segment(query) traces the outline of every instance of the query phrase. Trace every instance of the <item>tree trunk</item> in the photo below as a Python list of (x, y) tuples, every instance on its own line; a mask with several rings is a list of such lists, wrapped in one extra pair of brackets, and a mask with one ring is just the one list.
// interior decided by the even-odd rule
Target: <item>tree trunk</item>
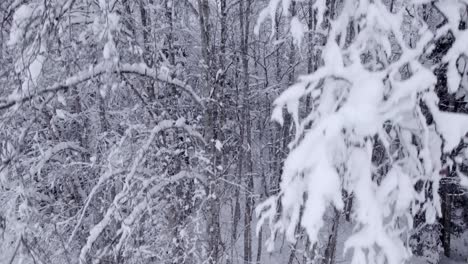
[(451, 220), (452, 202), (452, 198), (450, 194), (446, 193), (442, 194), (442, 205), (441, 203), (442, 209), (442, 243), (444, 251), (444, 255), (447, 257), (450, 257), (451, 245)]
[(218, 184), (219, 173), (218, 172), (218, 167), (220, 159), (219, 151), (215, 148), (215, 143), (218, 139), (218, 129), (221, 125), (217, 123), (218, 119), (218, 106), (216, 102), (219, 98), (219, 91), (216, 81), (216, 73), (213, 49), (210, 46), (210, 35), (211, 33), (209, 0), (198, 0), (200, 30), (201, 36), (202, 54), (204, 59), (204, 63), (206, 67), (205, 81), (207, 90), (209, 97), (214, 100), (207, 104), (207, 112), (205, 120), (205, 140), (207, 143), (206, 152), (210, 157), (210, 168), (207, 172), (207, 199), (206, 203), (207, 219), (207, 258), (209, 264), (218, 263), (219, 253), (219, 246), (221, 241), (220, 236), (219, 211), (220, 211)]
[[(248, 52), (249, 30), (250, 26), (249, 19), (251, 5), (250, 0), (240, 0), (239, 5), (240, 30), (241, 34), (241, 55), (243, 74), (243, 89), (241, 99), (242, 97), (242, 124), (243, 122), (241, 133), (241, 152), (245, 153), (245, 161), (246, 167), (244, 176), (246, 188), (245, 194), (244, 221), (244, 263), (247, 264), (252, 262), (252, 234), (251, 227), (253, 207), (254, 205), (252, 194), (253, 190), (253, 167), (251, 153), (252, 140), (251, 137), (250, 104), (249, 93), (249, 65)], [(244, 141), (247, 145), (245, 147)]]
[(151, 19), (150, 15), (147, 14), (146, 6), (145, 5), (144, 0), (140, 0), (139, 3), (139, 7), (142, 26), (143, 44), (142, 42), (143, 56), (144, 61), (148, 66), (152, 67), (153, 65), (153, 61), (148, 49), (149, 41), (149, 32), (151, 23)]

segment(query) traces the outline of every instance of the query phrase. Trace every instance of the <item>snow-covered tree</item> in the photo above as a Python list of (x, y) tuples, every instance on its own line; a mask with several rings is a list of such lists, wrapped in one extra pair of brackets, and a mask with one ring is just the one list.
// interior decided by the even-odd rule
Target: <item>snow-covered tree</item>
[[(295, 242), (298, 230), (304, 229), (313, 245), (317, 240), (319, 232), (324, 225), (324, 213), (331, 206), (339, 210), (345, 210), (344, 194), (352, 198), (351, 217), (354, 232), (345, 243), (345, 249), (353, 252), (352, 263), (382, 263), (397, 264), (405, 262), (412, 255), (408, 239), (412, 235), (415, 215), (423, 214), (425, 223), (434, 223), (441, 214), (439, 187), (442, 169), (457, 163), (459, 159), (448, 160), (444, 158), (463, 141), (468, 128), (468, 116), (440, 110), (436, 87), (439, 76), (434, 72), (442, 65), (446, 65), (446, 79), (449, 92), (453, 93), (463, 88), (460, 58), (464, 56), (468, 34), (461, 25), (466, 22), (467, 1), (389, 0), (333, 1), (317, 0), (314, 4), (318, 29), (309, 33), (300, 20), (288, 12), (292, 0), (270, 0), (268, 6), (261, 12), (256, 28), (257, 34), (263, 22), (270, 17), (273, 35), (277, 13), (290, 16), (290, 31), (299, 46), (305, 34), (323, 34), (327, 40), (322, 52), (323, 65), (311, 74), (303, 76), (276, 99), (273, 120), (283, 124), (283, 108), (286, 108), (294, 123), (294, 138), (290, 144), (290, 152), (284, 164), (280, 192), (266, 200), (256, 209), (260, 219), (259, 227), (267, 220), (272, 234), (268, 242), (272, 250), (277, 233), (284, 233), (289, 241)], [(448, 35), (454, 36), (454, 42), (444, 47), (437, 41)], [(311, 110), (304, 114), (303, 98), (311, 98)], [(459, 173), (460, 181), (466, 186), (467, 177)], [(380, 152), (380, 160), (375, 160), (375, 152)]]
[[(183, 69), (174, 65), (176, 59), (183, 60), (184, 56), (168, 39), (168, 30), (160, 34), (150, 34), (157, 24), (168, 25), (167, 17), (155, 14), (166, 14), (166, 7), (152, 4), (148, 10), (140, 9), (146, 2), (69, 0), (63, 1), (10, 1), (1, 4), (3, 21), (1, 35), (8, 41), (2, 44), (3, 63), (8, 71), (2, 72), (0, 97), (0, 217), (6, 221), (2, 228), (6, 235), (0, 244), (0, 263), (26, 262), (57, 263), (92, 263), (107, 260), (116, 262), (139, 263), (160, 260), (170, 263), (196, 259), (195, 248), (199, 247), (199, 232), (200, 205), (205, 197), (203, 183), (199, 167), (204, 162), (199, 146), (203, 145), (204, 139), (197, 131), (197, 109), (203, 109), (203, 102), (187, 82), (183, 80)], [(5, 37), (3, 24), (9, 33)]]

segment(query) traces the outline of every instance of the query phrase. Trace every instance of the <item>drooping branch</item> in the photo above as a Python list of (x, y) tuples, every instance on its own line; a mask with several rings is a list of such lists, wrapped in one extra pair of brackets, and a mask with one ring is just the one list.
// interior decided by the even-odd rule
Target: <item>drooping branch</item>
[[(203, 137), (189, 126), (185, 124), (185, 119), (182, 118), (177, 120), (165, 120), (160, 122), (151, 130), (148, 138), (136, 154), (128, 173), (125, 176), (123, 189), (115, 196), (112, 203), (101, 221), (91, 229), (85, 245), (81, 250), (79, 258), (80, 263), (84, 263), (87, 255), (93, 244), (110, 222), (116, 211), (117, 210), (122, 198), (128, 195), (130, 190), (130, 183), (135, 176), (139, 167), (145, 158), (145, 154), (159, 133), (169, 129), (183, 129), (189, 134), (203, 141)], [(92, 191), (83, 210), (78, 223), (76, 225), (72, 234), (76, 234), (77, 229), (81, 223), (84, 214), (92, 197), (95, 193), (98, 186), (92, 189)], [(106, 179), (110, 177), (108, 173), (100, 178), (99, 184), (102, 184)], [(156, 192), (158, 189), (151, 188), (150, 193)], [(70, 243), (74, 237), (70, 237), (69, 242)]]
[(35, 93), (17, 97), (13, 96), (6, 98), (0, 98), (0, 110), (7, 109), (14, 106), (31, 100), (39, 96), (60, 91), (67, 90), (71, 87), (89, 80), (95, 77), (109, 72), (116, 73), (126, 73), (135, 74), (154, 79), (154, 80), (166, 83), (171, 84), (185, 92), (192, 97), (193, 100), (204, 109), (204, 100), (195, 93), (191, 86), (180, 80), (173, 78), (167, 73), (160, 69), (158, 70), (148, 67), (145, 63), (133, 64), (121, 64), (114, 68), (109, 67), (108, 63), (101, 63), (88, 70), (82, 71), (68, 78), (63, 82), (57, 83), (47, 88), (35, 91)]

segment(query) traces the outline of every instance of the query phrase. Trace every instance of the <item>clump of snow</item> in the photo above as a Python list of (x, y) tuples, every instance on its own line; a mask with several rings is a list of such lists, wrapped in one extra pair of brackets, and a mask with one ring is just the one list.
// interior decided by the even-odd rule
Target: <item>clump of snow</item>
[(290, 23), (291, 23), (290, 27), (291, 33), (292, 36), (296, 45), (300, 47), (301, 45), (304, 34), (306, 31), (306, 27), (299, 19), (299, 18), (295, 16), (295, 17), (292, 18)]
[(103, 58), (107, 60), (111, 59), (116, 53), (116, 48), (114, 42), (111, 40), (110, 40), (104, 45), (103, 54)]
[(463, 114), (453, 113), (444, 112), (439, 110), (436, 104), (438, 100), (433, 96), (427, 96), (426, 101), (431, 110), (436, 126), (437, 131), (440, 133), (444, 141), (444, 146), (443, 150), (448, 153), (456, 147), (465, 136), (467, 132), (468, 124), (468, 116)]
[(13, 15), (12, 27), (10, 31), (10, 34), (9, 39), (7, 43), (9, 45), (14, 45), (20, 42), (22, 39), (25, 33), (25, 28), (28, 23), (29, 19), (33, 18), (34, 8), (33, 6), (25, 4), (26, 5), (21, 5), (15, 12)]
[(464, 175), (461, 175), (459, 174), (461, 178), (460, 184), (466, 188), (468, 189), (468, 176)]
[(107, 17), (108, 20), (109, 30), (114, 31), (115, 31), (119, 30), (120, 26), (119, 22), (120, 18), (121, 17), (117, 14), (113, 12), (111, 13), (109, 13)]
[[(23, 96), (23, 95), (31, 92), (37, 85), (38, 80), (41, 74), (46, 59), (45, 55), (47, 51), (47, 38), (43, 35), (48, 26), (47, 21), (40, 25), (41, 17), (44, 12), (44, 6), (38, 3), (22, 4), (16, 9), (13, 15), (13, 19), (9, 37), (7, 44), (13, 46), (26, 43), (25, 38), (32, 41), (27, 45), (21, 46), (21, 56), (18, 57), (15, 63), (15, 71), (22, 74), (23, 81), (22, 86), (20, 91), (16, 91), (16, 95), (12, 96)], [(26, 32), (27, 29), (39, 27), (37, 35), (32, 34), (30, 29)]]
[(260, 27), (265, 20), (269, 17), (271, 18), (271, 37), (275, 36), (274, 35), (276, 23), (274, 18), (278, 7), (280, 3), (283, 0), (270, 0), (268, 6), (261, 11), (258, 18), (257, 22), (254, 28), (254, 32), (257, 36), (258, 35), (260, 30)]
[(221, 142), (222, 141), (216, 140), (215, 141), (215, 147), (218, 151), (222, 151), (223, 145)]

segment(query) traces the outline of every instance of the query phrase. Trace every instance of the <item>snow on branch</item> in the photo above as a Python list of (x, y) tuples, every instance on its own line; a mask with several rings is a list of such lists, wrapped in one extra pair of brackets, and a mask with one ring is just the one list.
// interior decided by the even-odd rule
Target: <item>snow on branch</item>
[(155, 179), (150, 179), (146, 182), (143, 182), (144, 190), (140, 196), (143, 197), (137, 197), (141, 200), (134, 206), (132, 211), (122, 222), (121, 228), (116, 232), (121, 234), (119, 241), (113, 252), (119, 252), (127, 239), (131, 234), (132, 228), (137, 220), (138, 220), (148, 207), (148, 197), (152, 197), (161, 191), (165, 187), (169, 185), (185, 179), (195, 178), (200, 179), (196, 173), (187, 171), (181, 171), (176, 174), (171, 176), (165, 175), (157, 179), (157, 183), (153, 185), (150, 183), (155, 182)]
[(60, 142), (53, 147), (44, 152), (41, 156), (40, 160), (36, 165), (31, 167), (30, 170), (30, 174), (32, 175), (37, 173), (40, 174), (43, 167), (53, 156), (62, 151), (69, 149), (75, 151), (81, 152), (86, 154), (87, 150), (79, 146), (77, 143), (73, 142)]
[(189, 94), (196, 103), (203, 107), (204, 105), (203, 99), (198, 96), (192, 88), (192, 87), (188, 85), (182, 81), (171, 77), (166, 71), (158, 71), (154, 69), (150, 68), (144, 63), (138, 64), (124, 64), (120, 65), (118, 71), (125, 73), (130, 73), (137, 74), (148, 77), (164, 82), (174, 85), (178, 88)]
[[(85, 245), (81, 250), (79, 260), (80, 258), (80, 263), (86, 263), (86, 256), (94, 243), (110, 222), (123, 199), (125, 197), (129, 194), (132, 182), (138, 172), (138, 168), (145, 159), (145, 154), (159, 133), (165, 130), (178, 128), (183, 129), (191, 135), (203, 141), (203, 136), (198, 133), (185, 123), (185, 119), (182, 118), (177, 120), (164, 120), (158, 123), (150, 132), (150, 134), (135, 156), (130, 167), (127, 172), (123, 182), (123, 188), (114, 198), (112, 203), (106, 212), (102, 220), (91, 229)], [(87, 199), (85, 206), (82, 210), (79, 220), (76, 225), (72, 234), (76, 234), (76, 232), (81, 223), (86, 210), (87, 209), (92, 198), (96, 193), (97, 189), (108, 179), (113, 175), (115, 175), (115, 172), (110, 171), (107, 173), (102, 175), (97, 184), (92, 190)], [(170, 183), (171, 179), (168, 180), (160, 177), (156, 180), (161, 183), (162, 182)], [(157, 192), (159, 184), (150, 189), (150, 193)], [(133, 215), (135, 216), (144, 209), (141, 205)], [(179, 177), (187, 176), (187, 173), (180, 173)], [(74, 236), (72, 235), (67, 243), (70, 243)]]
[[(67, 90), (71, 87), (89, 80), (95, 77), (109, 72), (110, 69), (107, 63), (103, 62), (90, 68), (89, 70), (85, 70), (80, 72), (75, 75), (68, 78), (63, 82), (55, 84), (45, 89), (39, 89), (33, 93), (23, 96), (12, 95), (6, 98), (0, 98), (0, 110), (6, 109), (33, 99), (39, 96), (50, 93), (55, 93), (59, 91)], [(143, 63), (137, 64), (120, 64), (117, 68), (112, 68), (112, 72), (117, 73), (125, 73), (136, 74), (150, 78), (162, 82), (171, 84), (187, 93), (199, 106), (204, 107), (203, 99), (198, 96), (192, 88), (191, 86), (178, 79), (172, 78), (169, 74), (164, 71), (150, 68)]]
[[(285, 160), (279, 194), (270, 198), (258, 207), (259, 226), (268, 221), (272, 235), (267, 242), (271, 251), (277, 233), (284, 233), (289, 241), (295, 242), (299, 225), (308, 235), (312, 246), (317, 241), (319, 232), (324, 225), (324, 215), (330, 206), (340, 210), (344, 208), (342, 190), (353, 195), (352, 219), (355, 227), (354, 232), (345, 242), (345, 250), (353, 250), (353, 263), (401, 264), (410, 258), (412, 252), (406, 242), (413, 226), (413, 218), (418, 214), (425, 213), (427, 223), (433, 223), (441, 211), (438, 191), (440, 176), (442, 155), (453, 150), (465, 136), (468, 129), (468, 119), (466, 115), (444, 112), (439, 109), (435, 88), (438, 78), (431, 69), (422, 64), (421, 56), (428, 50), (436, 48), (434, 39), (443, 33), (430, 31), (435, 27), (417, 12), (408, 15), (409, 10), (418, 10), (431, 7), (423, 4), (430, 1), (400, 1), (390, 8), (386, 0), (343, 1), (332, 7), (325, 1), (315, 1), (314, 6), (318, 13), (319, 21), (328, 20), (327, 42), (322, 51), (323, 64), (316, 72), (302, 77), (275, 100), (272, 119), (283, 125), (283, 107), (291, 116), (296, 130), (289, 155)], [(468, 52), (466, 45), (466, 32), (459, 31), (457, 22), (441, 27), (439, 31), (452, 32), (457, 40), (444, 57), (443, 63), (449, 62), (448, 77), (449, 91), (457, 91), (461, 79), (454, 63), (463, 53)], [(292, 0), (271, 0), (268, 5), (260, 14), (256, 30), (257, 34), (262, 22), (269, 17), (273, 19), (277, 12), (287, 12)], [(445, 7), (441, 9), (445, 17), (460, 18), (459, 10), (464, 7), (464, 3), (453, 1), (434, 1)], [(382, 147), (388, 169), (382, 171), (372, 158), (376, 147)], [(301, 99), (309, 95), (314, 108), (306, 117), (301, 119)], [(415, 186), (418, 181), (429, 185), (427, 193), (418, 191)], [(291, 30), (297, 43), (302, 31), (296, 28)], [(293, 27), (301, 27), (296, 17), (291, 17)]]

